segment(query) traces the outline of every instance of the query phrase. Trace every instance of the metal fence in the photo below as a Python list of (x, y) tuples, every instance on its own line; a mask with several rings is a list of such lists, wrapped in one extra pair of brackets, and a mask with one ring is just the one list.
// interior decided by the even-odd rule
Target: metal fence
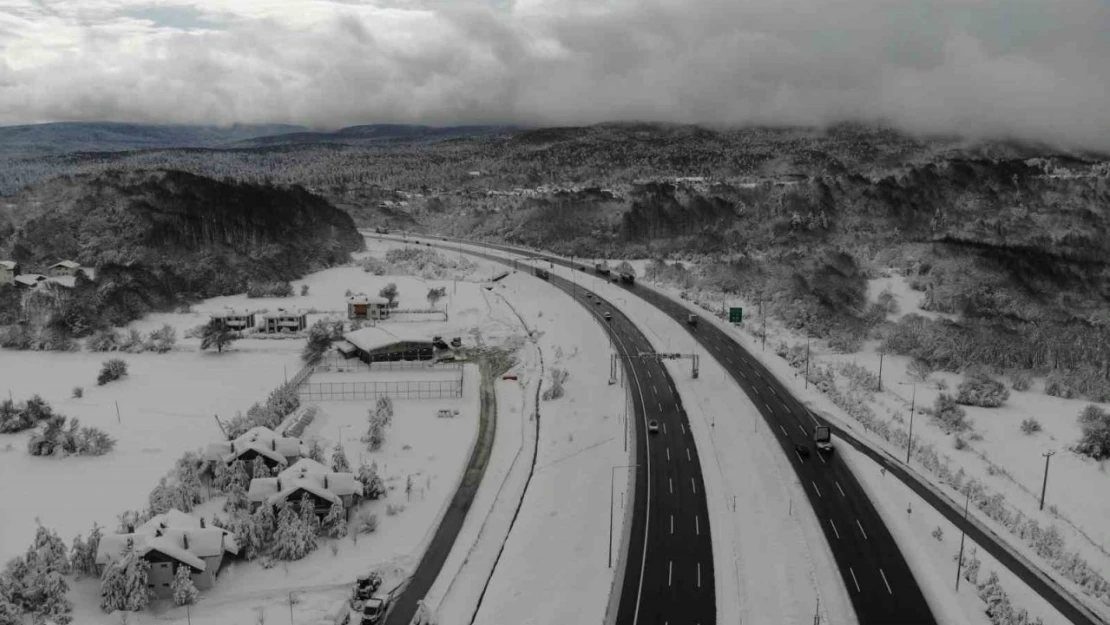
[(298, 392), (301, 401), (346, 401), (376, 399), (381, 396), (388, 396), (395, 399), (441, 399), (463, 397), (463, 382), (461, 374), (458, 379), (448, 380), (423, 380), (340, 382), (307, 382), (300, 385)]
[(365, 362), (357, 358), (344, 359), (335, 352), (330, 352), (311, 370), (315, 372), (340, 371), (380, 371), (413, 370), (438, 371), (447, 370), (461, 370), (463, 365), (457, 362), (434, 363), (429, 360), (406, 360)]

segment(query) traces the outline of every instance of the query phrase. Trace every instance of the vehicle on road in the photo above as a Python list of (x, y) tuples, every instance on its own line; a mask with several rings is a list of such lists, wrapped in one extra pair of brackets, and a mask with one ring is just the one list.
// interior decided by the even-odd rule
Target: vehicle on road
[(610, 320), (612, 319), (612, 315), (610, 311), (609, 313), (608, 311), (604, 313), (604, 317), (606, 320)]
[(831, 452), (833, 448), (831, 441), (831, 432), (829, 426), (817, 426), (814, 431), (814, 443), (818, 450), (824, 452)]
[(602, 300), (599, 299), (595, 300), (595, 305), (596, 305), (600, 306), (602, 302), (600, 301)]
[(807, 458), (810, 454), (810, 450), (808, 446), (802, 443), (798, 443), (793, 446), (795, 450), (801, 458)]
[(384, 599), (377, 597), (373, 597), (360, 601), (352, 601), (346, 620), (344, 621), (344, 625), (377, 625), (381, 623), (387, 609), (387, 605)]
[(648, 422), (648, 431), (651, 433), (657, 433), (659, 430), (659, 424), (657, 420), (652, 420)]
[(595, 265), (595, 272), (602, 275), (609, 275), (611, 270), (599, 263)]
[(634, 284), (635, 280), (635, 276), (633, 274), (626, 272), (620, 272), (619, 277), (620, 281), (627, 284)]
[(687, 318), (688, 325), (696, 327), (698, 324), (698, 317), (694, 314), (690, 314)]
[(388, 228), (382, 227), (376, 227), (375, 229), (375, 233), (380, 234), (388, 234), (389, 232)]

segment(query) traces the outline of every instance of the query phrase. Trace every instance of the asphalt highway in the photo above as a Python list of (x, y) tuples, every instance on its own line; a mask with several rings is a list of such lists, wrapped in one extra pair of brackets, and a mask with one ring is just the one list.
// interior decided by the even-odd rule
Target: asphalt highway
[[(641, 355), (655, 352), (644, 333), (616, 308), (576, 282), (551, 274), (547, 281), (566, 292), (594, 315), (598, 322), (607, 328), (613, 348), (624, 364), (632, 399), (638, 464), (634, 491), (630, 545), (616, 621), (618, 625), (711, 625), (717, 622), (712, 542), (700, 461), (679, 395), (662, 361)], [(433, 246), (458, 251), (534, 273), (534, 268), (525, 263), (433, 241), (423, 241)], [(659, 422), (658, 433), (648, 433), (648, 421)], [(607, 311), (612, 320), (604, 319)]]
[[(792, 466), (823, 529), (861, 625), (934, 625), (936, 621), (896, 542), (856, 478), (834, 452), (827, 454), (818, 453), (812, 443), (814, 426), (824, 425), (764, 368), (762, 364), (723, 331), (700, 314), (697, 325), (688, 324), (689, 309), (650, 289), (621, 283), (615, 284), (646, 301), (682, 324), (706, 351), (718, 361), (748, 395), (778, 439)], [(592, 273), (593, 268), (541, 254), (545, 261)], [(489, 247), (517, 254), (522, 252), (511, 247), (485, 244)], [(807, 446), (811, 453), (805, 457), (794, 448), (797, 443)]]

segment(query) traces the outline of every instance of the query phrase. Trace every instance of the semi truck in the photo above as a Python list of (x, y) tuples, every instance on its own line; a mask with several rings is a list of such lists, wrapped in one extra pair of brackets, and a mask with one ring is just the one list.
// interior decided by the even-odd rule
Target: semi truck
[(829, 426), (817, 426), (814, 431), (814, 435), (813, 436), (815, 445), (819, 451), (826, 452), (831, 452), (833, 448), (831, 441), (831, 432)]

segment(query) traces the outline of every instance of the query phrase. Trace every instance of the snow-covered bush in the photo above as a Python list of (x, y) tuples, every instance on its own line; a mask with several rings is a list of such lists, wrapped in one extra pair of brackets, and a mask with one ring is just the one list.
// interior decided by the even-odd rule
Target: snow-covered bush
[(1009, 391), (1003, 383), (988, 376), (979, 374), (971, 376), (962, 381), (957, 388), (957, 402), (961, 404), (983, 407), (1000, 407), (1009, 397)]
[(130, 353), (140, 353), (145, 351), (145, 341), (141, 332), (135, 329), (129, 329), (121, 339), (120, 346), (120, 351), (124, 351)]
[(305, 284), (302, 284), (300, 290), (300, 294), (303, 298), (309, 294), (310, 289), (309, 285)]
[[(298, 560), (304, 557), (316, 548), (316, 529), (310, 524), (305, 522), (304, 514), (298, 515), (294, 507), (286, 502), (282, 502), (277, 516), (276, 529), (273, 539), (272, 554), (275, 558), (282, 560)], [(309, 514), (314, 514), (311, 510), (311, 504), (309, 504)]]
[(332, 505), (329, 510), (328, 514), (322, 522), (321, 529), (326, 536), (330, 538), (337, 539), (343, 538), (347, 535), (348, 529), (345, 509), (340, 501), (335, 501)]
[(391, 272), (392, 266), (380, 258), (369, 256), (361, 260), (360, 265), (364, 272), (370, 273), (376, 276), (381, 276)]
[(342, 445), (341, 441), (338, 440), (332, 451), (331, 466), (333, 471), (339, 473), (347, 473), (351, 472), (351, 468)]
[(920, 358), (915, 358), (906, 366), (906, 374), (919, 381), (926, 381), (935, 369), (928, 361)]
[(248, 298), (281, 297), (289, 297), (293, 295), (294, 291), (290, 282), (286, 281), (279, 281), (263, 282), (249, 281), (246, 294)]
[(67, 427), (67, 418), (61, 415), (56, 415), (47, 420), (28, 441), (28, 452), (35, 456), (70, 455), (79, 455), (98, 456), (106, 454), (114, 449), (116, 441), (105, 432), (94, 427), (81, 427), (78, 419), (70, 419)]
[(387, 516), (394, 516), (405, 510), (405, 505), (401, 504), (387, 504)]
[(356, 529), (358, 534), (364, 534), (376, 532), (379, 523), (377, 514), (374, 514), (364, 510), (359, 515), (356, 524)]
[(551, 374), (550, 380), (542, 394), (542, 400), (554, 400), (560, 398), (564, 395), (564, 384), (570, 373), (564, 369), (558, 368), (553, 368)]
[(85, 346), (87, 350), (97, 352), (108, 352), (120, 350), (121, 338), (116, 330), (110, 329), (104, 329), (97, 332), (87, 340)]
[(128, 373), (128, 367), (126, 362), (120, 359), (109, 359), (103, 363), (97, 378), (98, 385), (104, 385), (110, 382), (121, 378)]
[(191, 579), (189, 566), (178, 565), (171, 587), (173, 602), (175, 606), (182, 606), (195, 603), (199, 593)]
[(1026, 391), (1031, 387), (1033, 379), (1031, 372), (1023, 369), (1012, 371), (1010, 375), (1012, 389), (1018, 391)]
[(31, 399), (18, 404), (9, 399), (0, 402), (0, 433), (13, 433), (32, 428), (43, 422), (47, 421), (55, 416), (52, 408), (38, 395), (34, 395)]
[(948, 432), (964, 432), (972, 427), (966, 418), (966, 412), (953, 397), (946, 393), (940, 393), (935, 400), (932, 409), (923, 409), (923, 412), (927, 412)]
[(83, 397), (83, 387), (77, 386), (72, 389), (72, 397), (78, 399)]
[(1023, 419), (1020, 426), (1022, 433), (1027, 435), (1031, 435), (1042, 430), (1041, 424), (1034, 418), (1030, 417), (1030, 418)]
[(170, 351), (176, 343), (177, 337), (176, 329), (166, 323), (162, 327), (157, 330), (152, 331), (144, 344), (145, 351), (153, 351), (157, 353), (164, 353)]
[(967, 448), (968, 444), (965, 438), (958, 434), (953, 437), (953, 447), (957, 450), (962, 450)]
[(1080, 440), (1075, 446), (1076, 452), (1098, 460), (1110, 457), (1110, 413), (1096, 405), (1090, 404), (1083, 409), (1078, 416), (1078, 420), (1082, 433)]
[(151, 595), (148, 589), (148, 582), (150, 563), (141, 557), (133, 550), (128, 550), (122, 557), (111, 560), (104, 570), (101, 580), (101, 601), (100, 606), (103, 611), (109, 613), (119, 610), (126, 611), (140, 611), (148, 605), (151, 599)]
[(97, 575), (96, 555), (102, 534), (102, 529), (98, 524), (94, 523), (87, 540), (83, 539), (79, 533), (74, 539), (70, 551), (70, 561), (72, 569), (77, 577)]
[(876, 391), (878, 388), (878, 378), (876, 374), (860, 365), (853, 362), (846, 362), (841, 365), (839, 372), (849, 380), (850, 388), (868, 391)]
[(942, 527), (938, 526), (931, 532), (931, 536), (938, 541), (942, 541), (943, 537), (943, 532)]
[(1075, 397), (1077, 393), (1074, 388), (1070, 385), (1069, 381), (1064, 373), (1055, 369), (1047, 375), (1044, 390), (1046, 395), (1068, 399)]
[(363, 494), (366, 498), (374, 500), (381, 498), (386, 492), (384, 482), (378, 473), (378, 467), (376, 461), (369, 465), (363, 464), (359, 467), (357, 478), (363, 486)]

